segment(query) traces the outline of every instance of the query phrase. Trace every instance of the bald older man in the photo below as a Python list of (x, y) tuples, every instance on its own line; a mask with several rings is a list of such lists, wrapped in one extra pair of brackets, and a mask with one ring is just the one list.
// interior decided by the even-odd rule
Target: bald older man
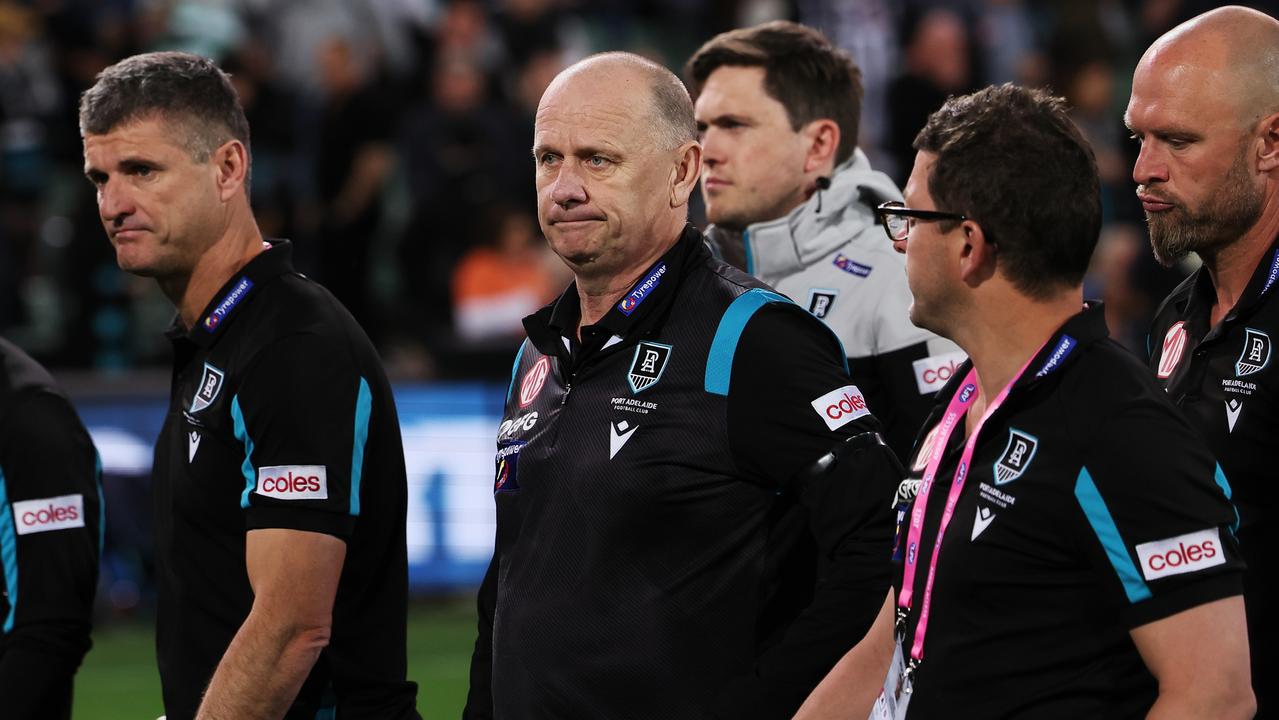
[(1163, 302), (1150, 333), (1151, 366), (1173, 399), (1205, 437), (1217, 457), (1239, 512), (1238, 538), (1249, 569), (1244, 579), (1253, 677), (1261, 717), (1278, 715), (1275, 598), (1270, 588), (1277, 572), (1279, 491), (1273, 448), (1279, 433), (1279, 361), (1271, 364), (1272, 338), (1279, 337), (1279, 301), (1275, 301), (1279, 257), (1279, 21), (1254, 10), (1228, 6), (1198, 16), (1158, 39), (1144, 54), (1136, 70), (1125, 120), (1142, 146), (1133, 173), (1147, 218), (1154, 255), (1167, 265), (1194, 251), (1204, 263)]
[(615, 53), (591, 57), (563, 72), (548, 88), (537, 111), (533, 152), (541, 227), (576, 279), (556, 302), (524, 320), (529, 335), (516, 360), (497, 444), (495, 495), (498, 517), (496, 551), (480, 595), (480, 629), (466, 718), (788, 718), (842, 653), (866, 634), (890, 585), (891, 501), (900, 475), (858, 388), (850, 381), (838, 341), (820, 321), (751, 277), (711, 258), (701, 234), (686, 223), (687, 202), (699, 175), (702, 158), (688, 92), (671, 72), (637, 56)]

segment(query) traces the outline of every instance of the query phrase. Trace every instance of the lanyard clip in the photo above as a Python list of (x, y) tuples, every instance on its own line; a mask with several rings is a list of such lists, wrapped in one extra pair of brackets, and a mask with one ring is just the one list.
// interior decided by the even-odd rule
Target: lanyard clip
[(895, 626), (895, 631), (898, 637), (904, 638), (908, 616), (908, 612), (906, 608), (898, 607), (896, 609)]
[(903, 672), (902, 683), (902, 689), (905, 694), (909, 694), (913, 692), (913, 678), (919, 663), (918, 659), (912, 658), (907, 665)]

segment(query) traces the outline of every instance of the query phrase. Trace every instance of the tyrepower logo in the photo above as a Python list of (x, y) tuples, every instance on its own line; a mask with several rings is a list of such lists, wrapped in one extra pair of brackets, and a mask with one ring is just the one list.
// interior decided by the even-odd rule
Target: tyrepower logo
[(85, 526), (83, 499), (81, 494), (70, 495), (23, 501), (13, 503), (13, 511), (17, 534), (22, 535), (81, 527)]
[(1167, 576), (1197, 571), (1224, 564), (1226, 560), (1220, 542), (1219, 529), (1213, 528), (1166, 539), (1137, 545), (1136, 550), (1146, 580), (1153, 580)]
[(920, 394), (929, 394), (937, 392), (951, 379), (960, 366), (967, 358), (966, 354), (962, 352), (951, 352), (914, 361), (912, 365)]
[(855, 419), (869, 414), (865, 399), (857, 387), (852, 384), (830, 392), (818, 398), (811, 403), (815, 411), (822, 417), (829, 429), (835, 430)]
[(262, 496), (285, 500), (328, 499), (326, 470), (326, 466), (320, 465), (309, 466), (268, 466), (259, 469), (256, 493)]

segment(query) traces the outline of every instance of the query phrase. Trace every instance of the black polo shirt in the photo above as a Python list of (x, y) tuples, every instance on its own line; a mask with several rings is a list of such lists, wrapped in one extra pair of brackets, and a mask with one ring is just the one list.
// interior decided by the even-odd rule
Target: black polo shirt
[(220, 659), (254, 602), (245, 564), (245, 531), (263, 528), (282, 528), (330, 534), (347, 542), (346, 557), (334, 606), (331, 638), (287, 717), (312, 719), (321, 708), (335, 707), (340, 718), (415, 718), (415, 685), (406, 681), (405, 635), (407, 578), (405, 533), (406, 483), (401, 438), (392, 394), (378, 357), (362, 330), (330, 293), (292, 269), (290, 243), (278, 242), (257, 256), (223, 286), (191, 330), (171, 329), (175, 358), (171, 404), (157, 445), (154, 467), (158, 586), (157, 646), (166, 712), (169, 720), (192, 718)]
[(13, 344), (0, 338), (0, 569), (0, 715), (7, 720), (70, 720), (73, 677), (88, 648), (104, 521), (100, 468), (93, 444), (69, 401), (45, 370)]
[(1276, 597), (1270, 587), (1279, 568), (1272, 553), (1279, 551), (1279, 492), (1272, 451), (1279, 436), (1279, 361), (1272, 365), (1272, 338), (1279, 337), (1279, 303), (1273, 298), (1279, 291), (1279, 241), (1264, 254), (1238, 302), (1216, 327), (1210, 327), (1210, 311), (1217, 298), (1210, 274), (1203, 267), (1191, 275), (1164, 302), (1156, 315), (1149, 341), (1151, 366), (1173, 402), (1180, 408), (1220, 462), (1233, 488), (1242, 523), (1238, 533), (1241, 552), (1246, 563), (1245, 588), (1254, 684), (1261, 712), (1279, 710), (1269, 705), (1278, 700), (1269, 689), (1279, 680), (1279, 652), (1274, 645)]
[(711, 258), (697, 230), (691, 228), (600, 321), (576, 336), (580, 300), (573, 285), (551, 306), (524, 320), (530, 336), (517, 358), (503, 422), (498, 430), (495, 491), (498, 519), (496, 553), (480, 597), (481, 620), (467, 718), (788, 718), (841, 655), (864, 635), (890, 586), (891, 496), (898, 480), (886, 449), (876, 445), (827, 474), (811, 478), (804, 473), (844, 438), (879, 428), (846, 370), (839, 342), (821, 322), (756, 280)]
[[(1158, 690), (1131, 639), (1129, 630), (1207, 602), (1241, 593), (1241, 566), (1232, 529), (1236, 519), (1227, 483), (1204, 444), (1136, 358), (1108, 338), (1102, 309), (1098, 303), (1070, 319), (1044, 347), (982, 430), (965, 485), (941, 547), (926, 638), (908, 717), (1143, 718)], [(939, 522), (965, 440), (961, 420), (939, 469), (925, 516), (918, 552), (914, 605), (903, 646), (909, 653)], [(939, 394), (938, 405), (925, 427), (935, 428), (972, 365), (967, 361)], [(929, 430), (911, 463), (912, 477), (919, 478), (933, 434)]]

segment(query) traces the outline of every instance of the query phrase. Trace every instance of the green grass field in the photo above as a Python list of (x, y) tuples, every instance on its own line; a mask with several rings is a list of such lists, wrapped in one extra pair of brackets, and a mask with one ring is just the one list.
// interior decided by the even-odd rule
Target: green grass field
[[(88, 655), (76, 678), (74, 720), (153, 720), (162, 714), (158, 676), (155, 664), (152, 626), (140, 623), (113, 623), (95, 632), (93, 649)], [(418, 709), (426, 720), (459, 717), (466, 697), (470, 656), (475, 636), (475, 613), (473, 600), (461, 599), (444, 602), (418, 603), (410, 607), (408, 627), (408, 650), (409, 678), (419, 684)]]

